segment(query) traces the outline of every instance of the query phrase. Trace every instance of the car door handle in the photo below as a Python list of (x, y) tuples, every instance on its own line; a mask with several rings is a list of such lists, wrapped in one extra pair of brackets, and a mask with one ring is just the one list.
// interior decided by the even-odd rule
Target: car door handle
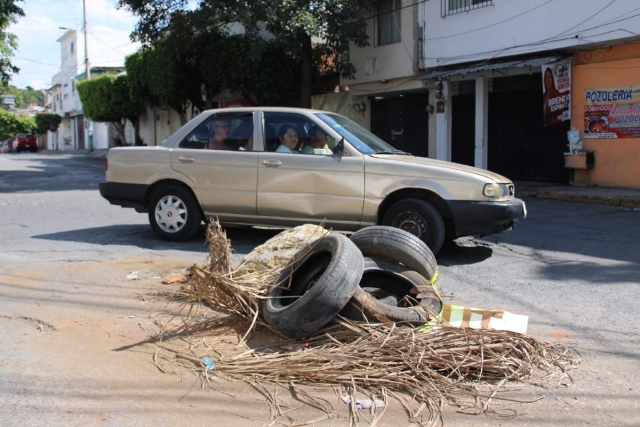
[(262, 164), (268, 167), (277, 167), (281, 166), (282, 162), (278, 160), (272, 159), (268, 159), (270, 160), (264, 160)]
[(195, 159), (191, 157), (185, 156), (180, 156), (179, 159), (180, 162), (185, 163), (191, 163), (195, 161)]

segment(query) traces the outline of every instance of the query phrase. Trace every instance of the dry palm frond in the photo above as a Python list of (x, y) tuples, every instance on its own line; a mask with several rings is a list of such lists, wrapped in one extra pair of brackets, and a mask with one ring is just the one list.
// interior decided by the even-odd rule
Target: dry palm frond
[[(560, 346), (543, 344), (528, 336), (504, 331), (467, 329), (436, 325), (425, 332), (396, 324), (374, 324), (350, 321), (337, 317), (332, 324), (307, 339), (308, 348), (301, 352), (287, 352), (280, 347), (289, 341), (274, 340), (268, 349), (251, 349), (247, 347), (219, 357), (216, 361), (215, 375), (239, 379), (255, 384), (306, 385), (342, 386), (351, 390), (363, 390), (379, 396), (390, 394), (401, 399), (396, 394), (412, 396), (419, 406), (411, 420), (420, 422), (420, 412), (428, 411), (426, 425), (439, 423), (442, 403), (452, 404), (467, 412), (491, 412), (490, 402), (498, 400), (508, 400), (498, 394), (509, 381), (526, 381), (537, 373), (545, 373), (547, 380), (555, 376), (560, 382), (576, 361), (571, 351)], [(248, 331), (260, 326), (260, 304), (272, 286), (271, 282), (283, 268), (282, 263), (263, 269), (230, 271), (230, 243), (215, 221), (209, 226), (210, 257), (209, 268), (195, 268), (193, 278), (183, 290), (192, 301), (205, 302), (215, 309), (239, 316), (249, 323)], [(494, 385), (487, 392), (480, 391), (479, 385)]]
[(273, 239), (258, 248), (257, 253), (267, 253), (269, 249), (283, 251), (283, 255), (269, 258), (269, 262), (259, 262), (255, 259), (246, 260), (236, 269), (232, 271), (231, 256), (231, 248), (229, 240), (217, 221), (211, 221), (207, 231), (207, 239), (209, 243), (209, 259), (205, 267), (192, 266), (193, 276), (182, 288), (180, 293), (186, 296), (191, 303), (204, 303), (217, 310), (230, 314), (236, 314), (253, 320), (257, 319), (259, 311), (259, 303), (266, 295), (271, 288), (274, 280), (279, 274), (284, 266), (295, 253), (304, 246), (310, 245), (328, 232), (323, 227), (309, 225), (301, 227), (297, 233), (286, 235), (276, 243), (272, 243)]

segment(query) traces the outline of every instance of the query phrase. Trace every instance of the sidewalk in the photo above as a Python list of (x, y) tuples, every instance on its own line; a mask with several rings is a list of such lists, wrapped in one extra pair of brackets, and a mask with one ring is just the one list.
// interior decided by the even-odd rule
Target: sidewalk
[(571, 186), (567, 184), (555, 183), (531, 182), (520, 181), (522, 182), (515, 182), (516, 197), (525, 198), (530, 198), (549, 199), (583, 203), (599, 204), (640, 209), (640, 189), (613, 187), (599, 187), (595, 186), (585, 187)]
[(95, 151), (90, 152), (86, 149), (78, 150), (52, 150), (42, 149), (37, 152), (41, 154), (56, 155), (68, 155), (83, 156), (89, 158), (102, 159), (106, 158), (109, 150), (107, 149), (93, 150)]

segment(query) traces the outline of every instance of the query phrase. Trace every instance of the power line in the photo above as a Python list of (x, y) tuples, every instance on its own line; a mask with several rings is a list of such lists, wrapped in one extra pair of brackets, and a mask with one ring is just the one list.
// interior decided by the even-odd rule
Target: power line
[(548, 39), (552, 39), (560, 36), (565, 34), (574, 29), (587, 22), (598, 15), (618, 0), (612, 0), (612, 1), (592, 15), (591, 16), (570, 28)]
[(111, 50), (114, 50), (126, 56), (126, 54), (116, 49), (117, 48), (119, 48), (124, 47), (135, 43), (132, 42), (129, 42), (124, 44), (116, 46), (116, 48), (108, 46), (110, 48), (108, 49), (97, 52), (93, 52), (92, 55), (98, 55), (102, 53), (107, 52)]
[(524, 15), (528, 13), (538, 9), (554, 1), (555, 0), (548, 0), (548, 1), (533, 8), (527, 10), (523, 12), (501, 21), (479, 28), (451, 35), (429, 38), (422, 39), (425, 41), (438, 40), (455, 37), (468, 34), (479, 31), (496, 26), (503, 23), (507, 22)]
[[(447, 57), (425, 57), (424, 59), (446, 60), (457, 59), (463, 59), (486, 54), (492, 54), (498, 52), (498, 54), (507, 50), (516, 49), (518, 48), (534, 46), (551, 42), (559, 42), (559, 41), (575, 39), (575, 35), (620, 22), (640, 16), (640, 14), (636, 14), (631, 16), (599, 25), (572, 33), (566, 34), (564, 38), (555, 38), (558, 37), (544, 39), (534, 42), (497, 49), (470, 54)], [(624, 29), (617, 29), (625, 31)], [(588, 37), (594, 37), (593, 35)]]
[(638, 10), (640, 10), (640, 7), (638, 7), (636, 8), (624, 13), (623, 14), (611, 19), (605, 23), (609, 23), (617, 19), (634, 12)]
[(381, 93), (390, 91), (413, 81), (418, 80), (418, 79), (417, 75), (416, 77), (412, 77), (402, 82), (389, 87), (385, 86), (384, 88), (378, 89), (369, 90), (363, 89), (356, 89), (358, 88), (349, 89), (352, 91), (362, 93)]
[[(127, 55), (126, 54), (113, 47), (109, 45), (99, 38), (90, 30), (89, 29), (89, 33), (95, 37), (98, 41), (107, 47), (111, 50), (115, 51), (123, 55)], [(122, 46), (125, 46), (133, 43), (129, 43), (124, 45)]]

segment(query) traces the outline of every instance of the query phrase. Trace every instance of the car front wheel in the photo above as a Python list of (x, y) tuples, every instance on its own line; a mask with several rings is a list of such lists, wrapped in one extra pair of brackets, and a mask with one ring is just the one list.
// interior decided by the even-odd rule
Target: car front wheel
[(202, 214), (198, 204), (195, 198), (189, 190), (179, 186), (171, 185), (161, 187), (156, 191), (151, 198), (148, 215), (151, 226), (156, 233), (161, 237), (167, 240), (174, 241), (179, 241), (186, 240), (192, 237), (197, 233), (202, 221)]
[(434, 254), (438, 253), (443, 244), (445, 236), (445, 226), (443, 218), (435, 207), (426, 201), (419, 199), (407, 199), (396, 203), (385, 214), (382, 221), (383, 225), (386, 225), (402, 229), (418, 237), (426, 243)]

